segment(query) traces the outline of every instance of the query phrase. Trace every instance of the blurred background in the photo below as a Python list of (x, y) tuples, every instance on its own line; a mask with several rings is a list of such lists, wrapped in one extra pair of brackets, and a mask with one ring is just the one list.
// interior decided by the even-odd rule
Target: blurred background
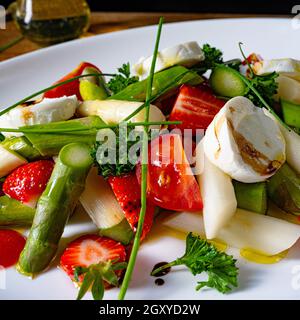
[[(300, 0), (254, 0), (246, 1), (229, 0), (225, 1), (219, 0), (208, 0), (204, 1), (198, 0), (122, 0), (107, 1), (93, 0), (19, 0), (15, 1), (9, 0), (0, 0), (0, 5), (7, 8), (6, 23), (4, 28), (0, 26), (0, 61), (4, 60), (54, 44), (82, 37), (148, 25), (156, 24), (160, 16), (164, 16), (165, 22), (169, 22), (204, 19), (231, 18), (256, 17), (291, 17), (300, 12)], [(292, 8), (298, 4), (299, 10), (295, 9), (292, 13)]]
[[(143, 12), (192, 12), (215, 13), (240, 13), (263, 14), (277, 14), (281, 15), (286, 14), (290, 14), (292, 6), (296, 4), (300, 4), (300, 0), (259, 0), (241, 1), (233, 0), (229, 1), (215, 0), (204, 1), (198, 0), (140, 0), (136, 1), (132, 0), (126, 0), (122, 1), (118, 0), (113, 1), (91, 0), (87, 0), (92, 11), (120, 11)], [(8, 0), (0, 0), (1, 5), (7, 6), (14, 1)]]

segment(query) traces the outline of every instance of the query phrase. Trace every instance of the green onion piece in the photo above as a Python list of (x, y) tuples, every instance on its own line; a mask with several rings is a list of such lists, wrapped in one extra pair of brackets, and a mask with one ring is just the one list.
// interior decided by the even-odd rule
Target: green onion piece
[(228, 67), (229, 68), (247, 85), (259, 99), (263, 105), (278, 121), (280, 123), (286, 128), (290, 131), (291, 131), (291, 129), (277, 114), (272, 107), (270, 107), (260, 94), (253, 86), (249, 80), (243, 75), (239, 72), (232, 68)]
[(20, 36), (19, 36), (11, 41), (0, 47), (0, 52), (2, 52), (6, 50), (15, 45), (24, 39), (24, 36), (22, 35)]
[(16, 107), (21, 104), (22, 104), (31, 99), (50, 90), (66, 84), (72, 82), (81, 78), (92, 76), (100, 77), (105, 76), (116, 76), (113, 74), (109, 74), (101, 73), (99, 74), (93, 73), (90, 74), (80, 75), (55, 84), (36, 92), (28, 96), (12, 105), (0, 111), (0, 116), (8, 112), (12, 109)]
[[(56, 128), (50, 129), (44, 129), (40, 128), (40, 129), (31, 128), (31, 126), (25, 127), (21, 127), (17, 129), (7, 128), (0, 128), (0, 132), (10, 132), (31, 133), (49, 133), (59, 134), (59, 133), (63, 134), (67, 133), (84, 131), (89, 132), (89, 130), (98, 129), (98, 130), (110, 128), (114, 128), (119, 127), (120, 123), (119, 124), (105, 125), (98, 126), (94, 126), (87, 128), (70, 128), (54, 129)], [(173, 125), (180, 124), (183, 122), (179, 121), (159, 121), (157, 122), (153, 121), (149, 121), (147, 122), (141, 122), (127, 123), (128, 128), (129, 127), (143, 126), (168, 125)], [(35, 126), (37, 125), (33, 125), (33, 127)]]
[[(150, 98), (150, 103), (154, 101), (165, 93), (183, 78), (187, 75), (192, 72), (191, 70), (187, 70), (187, 71), (176, 77), (169, 85), (162, 89), (155, 95)], [(139, 107), (123, 121), (128, 121), (137, 114), (143, 109), (145, 108), (146, 104), (146, 102)]]
[[(144, 128), (144, 132), (142, 144), (142, 162), (141, 193), (141, 209), (136, 234), (134, 240), (132, 249), (127, 268), (122, 284), (119, 295), (119, 301), (124, 299), (131, 279), (135, 264), (140, 243), (140, 239), (142, 232), (146, 211), (147, 175), (148, 170), (148, 166), (146, 162), (148, 154), (148, 128), (147, 124)], [(159, 22), (155, 45), (148, 83), (147, 87), (145, 107), (147, 111), (146, 113), (145, 122), (148, 122), (149, 118), (149, 114), (150, 102), (152, 91), (153, 78), (157, 56), (163, 22), (162, 16), (159, 21)]]

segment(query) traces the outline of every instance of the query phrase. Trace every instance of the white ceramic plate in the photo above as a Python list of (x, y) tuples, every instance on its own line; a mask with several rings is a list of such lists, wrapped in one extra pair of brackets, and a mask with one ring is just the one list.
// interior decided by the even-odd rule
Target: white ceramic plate
[[(165, 277), (166, 282), (164, 286), (159, 287), (154, 284), (154, 279), (148, 275), (155, 264), (162, 261), (169, 261), (181, 255), (184, 250), (184, 242), (167, 235), (143, 244), (139, 254), (133, 278), (126, 299), (290, 299), (300, 299), (300, 242), (293, 247), (285, 260), (273, 265), (260, 265), (248, 262), (239, 257), (240, 276), (238, 289), (225, 296), (212, 290), (194, 291), (197, 279), (186, 271), (181, 270), (173, 272)], [(100, 67), (103, 72), (112, 72), (124, 62), (135, 62), (140, 56), (152, 54), (157, 27), (153, 26), (97, 36), (74, 41), (44, 49), (0, 63), (0, 106), (5, 107), (33, 92), (50, 84), (72, 69), (80, 62), (84, 60), (94, 63)], [(164, 26), (160, 48), (196, 39), (200, 44), (209, 43), (223, 50), (226, 59), (240, 56), (237, 42), (242, 41), (246, 53), (257, 52), (264, 57), (271, 58), (292, 57), (300, 60), (299, 46), (300, 30), (292, 30), (291, 19), (232, 19), (228, 20), (209, 20), (169, 24)], [(6, 290), (0, 289), (0, 299), (74, 299), (77, 293), (72, 283), (64, 273), (54, 266), (33, 281), (21, 276), (12, 268), (6, 271)], [(74, 216), (63, 234), (62, 246), (75, 237), (85, 232), (96, 231), (94, 226), (87, 217)], [(105, 299), (117, 299), (118, 290), (114, 289), (105, 293)]]

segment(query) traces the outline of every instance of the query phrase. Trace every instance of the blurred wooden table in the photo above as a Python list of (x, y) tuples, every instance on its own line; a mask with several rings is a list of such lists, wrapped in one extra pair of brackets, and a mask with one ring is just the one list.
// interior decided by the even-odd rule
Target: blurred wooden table
[[(224, 18), (247, 17), (251, 17), (251, 15), (246, 15), (220, 14), (198, 13), (136, 13), (106, 12), (93, 12), (91, 20), (91, 25), (88, 31), (84, 36), (88, 36), (121, 30), (148, 25), (155, 24), (157, 23), (160, 16), (165, 16), (165, 22), (170, 22), (191, 20), (206, 19)], [(12, 47), (0, 53), (0, 61), (4, 60), (26, 53), (39, 49), (39, 45), (33, 43), (26, 39), (25, 39)], [(5, 30), (0, 30), (0, 47), (16, 38), (20, 35), (13, 21), (8, 22)]]

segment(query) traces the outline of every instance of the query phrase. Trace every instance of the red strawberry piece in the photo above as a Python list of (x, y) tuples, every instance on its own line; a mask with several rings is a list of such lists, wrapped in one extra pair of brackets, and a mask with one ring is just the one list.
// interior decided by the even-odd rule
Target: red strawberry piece
[[(61, 257), (60, 261), (60, 265), (63, 270), (67, 273), (70, 278), (74, 281), (74, 272), (77, 267), (84, 267), (86, 268), (92, 265), (97, 264), (100, 262), (107, 262), (109, 261), (122, 262), (126, 261), (126, 251), (124, 246), (120, 243), (108, 238), (95, 235), (91, 234), (82, 236), (71, 242), (67, 247)], [(80, 277), (80, 281), (83, 281), (82, 277)], [(116, 272), (120, 275), (122, 272)]]
[(3, 188), (3, 183), (4, 182), (0, 181), (0, 196), (3, 196), (4, 195)]
[[(148, 154), (148, 159), (147, 196), (150, 201), (160, 207), (168, 210), (177, 211), (200, 211), (203, 207), (200, 189), (196, 179), (193, 174), (187, 159), (182, 143), (181, 136), (174, 134), (164, 134), (154, 139), (149, 143)], [(139, 182), (141, 182), (141, 163), (139, 162), (136, 167), (136, 175)]]
[(17, 263), (19, 256), (25, 245), (26, 240), (25, 239), (21, 234), (14, 230), (2, 229), (0, 231), (0, 266), (2, 266), (6, 268), (11, 266)]
[(174, 105), (178, 95), (179, 89), (177, 89), (172, 95), (165, 97), (163, 96), (154, 101), (153, 105), (154, 104), (156, 106), (166, 115), (170, 114), (171, 111)]
[[(79, 89), (79, 79), (73, 81), (55, 88), (48, 91), (44, 93), (44, 97), (47, 98), (58, 98), (64, 96), (69, 96), (76, 95), (79, 100), (82, 100)], [(97, 68), (97, 67), (90, 63), (86, 62), (83, 62), (78, 65), (78, 67), (68, 74), (53, 84), (56, 84), (67, 80), (77, 76), (82, 75), (83, 71), (87, 68), (92, 68), (99, 72), (101, 71)]]
[(169, 118), (170, 121), (181, 121), (182, 123), (178, 125), (174, 125), (170, 126), (171, 129), (178, 128), (182, 130), (185, 129), (193, 129), (193, 133), (195, 134), (195, 129), (206, 129), (213, 119), (214, 117), (224, 105), (226, 101), (219, 99), (213, 95), (210, 89), (204, 86), (195, 87), (184, 85), (181, 88)]
[[(108, 180), (115, 195), (124, 213), (126, 218), (130, 225), (133, 230), (136, 231), (137, 224), (138, 224), (141, 207), (141, 189), (136, 176), (134, 172), (120, 176), (110, 177)], [(141, 239), (144, 239), (149, 232), (152, 226), (154, 215), (155, 210), (155, 206), (151, 202), (147, 201), (147, 207)]]
[(3, 192), (10, 197), (15, 199), (31, 207), (35, 207), (38, 199), (41, 195), (45, 189), (51, 175), (54, 166), (54, 162), (49, 160), (41, 160), (32, 162), (19, 167), (12, 172), (6, 179), (3, 185)]

